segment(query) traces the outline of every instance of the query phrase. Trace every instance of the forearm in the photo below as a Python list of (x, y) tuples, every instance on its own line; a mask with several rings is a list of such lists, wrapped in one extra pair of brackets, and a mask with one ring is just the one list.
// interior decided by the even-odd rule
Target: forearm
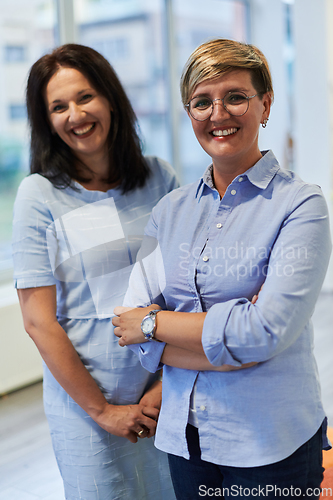
[(248, 368), (255, 365), (257, 363), (248, 363), (238, 367), (229, 365), (215, 366), (210, 363), (205, 355), (174, 346), (166, 345), (161, 359), (162, 363), (166, 365), (178, 368), (200, 371), (214, 371), (225, 372)]
[(204, 321), (207, 313), (188, 313), (168, 311), (161, 311), (157, 316), (157, 325), (155, 333), (155, 338), (168, 344), (173, 346), (192, 351), (198, 354), (204, 354), (201, 340)]
[(80, 358), (75, 350), (66, 333), (58, 323), (54, 322), (45, 329), (32, 326), (27, 331), (35, 343), (43, 359), (53, 375), (66, 392), (96, 421), (103, 410), (108, 403), (99, 388), (97, 384), (83, 364)]
[[(161, 311), (157, 314), (156, 321), (156, 326), (154, 335), (155, 339), (159, 340), (171, 345), (192, 351), (199, 354), (203, 354), (203, 349), (201, 341), (203, 326), (206, 315), (206, 313), (191, 313), (168, 311)], [(123, 346), (131, 344), (136, 344), (145, 342), (144, 336), (141, 330), (141, 323), (145, 315), (151, 310), (160, 308), (155, 304), (145, 308), (135, 308), (131, 309), (120, 307), (115, 308), (114, 312), (117, 316), (111, 320), (116, 327), (114, 334), (120, 338), (119, 345)]]
[(138, 404), (126, 405), (113, 405), (108, 403), (97, 384), (84, 365), (69, 339), (66, 333), (58, 322), (56, 316), (56, 292), (55, 285), (33, 289), (18, 290), (25, 328), (35, 343), (51, 372), (62, 387), (87, 413), (101, 427), (109, 433), (126, 438), (135, 443), (137, 441), (138, 433), (142, 431), (141, 437), (150, 437), (155, 433), (158, 408)]
[(145, 393), (141, 399), (139, 403), (145, 406), (151, 406), (155, 408), (160, 409), (162, 400), (162, 384), (161, 380), (156, 380), (152, 385)]

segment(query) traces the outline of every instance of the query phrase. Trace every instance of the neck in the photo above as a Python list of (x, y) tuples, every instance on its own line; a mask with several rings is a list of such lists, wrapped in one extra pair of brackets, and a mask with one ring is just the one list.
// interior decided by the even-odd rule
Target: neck
[(78, 157), (79, 161), (77, 166), (77, 170), (80, 176), (85, 177), (89, 180), (86, 181), (81, 181), (80, 184), (84, 187), (89, 190), (94, 190), (101, 191), (105, 192), (117, 186), (119, 182), (110, 183), (106, 180), (109, 178), (109, 155), (102, 155), (91, 157), (84, 156), (80, 158), (79, 154)]
[(223, 197), (225, 192), (227, 188), (236, 177), (244, 173), (256, 163), (259, 161), (262, 156), (260, 151), (258, 150), (258, 154), (251, 159), (244, 162), (240, 161), (235, 165), (234, 161), (230, 162), (226, 161), (221, 162), (213, 160), (213, 173), (214, 183), (215, 187), (219, 193), (221, 198)]

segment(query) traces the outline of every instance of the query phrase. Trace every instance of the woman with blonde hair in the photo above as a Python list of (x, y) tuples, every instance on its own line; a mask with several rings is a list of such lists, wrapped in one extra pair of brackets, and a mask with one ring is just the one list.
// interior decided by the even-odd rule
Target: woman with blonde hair
[(120, 346), (129, 345), (139, 355), (142, 365), (153, 372), (163, 366), (163, 396), (155, 443), (159, 449), (168, 453), (171, 472), (177, 499), (244, 496), (248, 498), (286, 496), (319, 497), (322, 477), (322, 448), (328, 446), (325, 415), (321, 401), (319, 381), (313, 351), (313, 332), (311, 316), (327, 270), (331, 248), (327, 208), (320, 187), (304, 183), (295, 173), (282, 169), (272, 151), (260, 151), (258, 144), (259, 126), (267, 126), (273, 97), (273, 88), (268, 64), (260, 50), (251, 45), (224, 39), (216, 39), (199, 46), (188, 59), (181, 80), (182, 100), (199, 143), (213, 160), (199, 181), (178, 189), (164, 197), (154, 209), (145, 231), (146, 237), (155, 242), (154, 253), (134, 268), (124, 306), (142, 306), (131, 310), (116, 308), (117, 317), (113, 319)]

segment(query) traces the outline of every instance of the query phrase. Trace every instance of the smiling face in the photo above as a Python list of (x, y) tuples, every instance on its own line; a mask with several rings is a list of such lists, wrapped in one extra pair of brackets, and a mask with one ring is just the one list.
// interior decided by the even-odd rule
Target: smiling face
[(225, 109), (221, 100), (229, 91), (240, 91), (251, 97), (257, 92), (252, 83), (250, 71), (241, 69), (228, 72), (215, 79), (211, 79), (198, 84), (191, 97), (203, 96), (208, 97), (212, 100), (217, 99), (214, 103), (213, 113), (206, 121), (197, 121), (190, 116), (191, 121), (194, 132), (201, 146), (212, 159), (214, 170), (236, 175), (244, 172), (252, 166), (260, 159), (261, 155), (258, 145), (259, 127), (263, 120), (269, 116), (271, 101), (271, 96), (267, 92), (262, 98), (257, 96), (250, 99), (247, 112), (242, 116), (232, 116)]
[(111, 123), (111, 107), (109, 101), (94, 89), (87, 78), (79, 71), (73, 68), (65, 67), (60, 67), (58, 71), (53, 75), (46, 86), (45, 95), (45, 100), (47, 112), (52, 131), (57, 134), (70, 148), (75, 156), (87, 164), (104, 159), (108, 154), (108, 145), (107, 140)]

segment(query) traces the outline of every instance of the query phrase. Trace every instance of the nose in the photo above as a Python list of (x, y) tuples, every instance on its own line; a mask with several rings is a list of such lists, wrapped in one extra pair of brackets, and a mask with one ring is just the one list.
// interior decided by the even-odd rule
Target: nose
[(213, 109), (210, 118), (213, 121), (217, 121), (225, 116), (226, 113), (229, 117), (230, 115), (225, 108), (224, 103), (222, 99), (215, 99), (212, 101), (213, 105)]
[(74, 102), (73, 102), (69, 104), (68, 112), (69, 110), (69, 122), (73, 123), (77, 123), (80, 122), (80, 121), (84, 115), (84, 113), (81, 107)]

